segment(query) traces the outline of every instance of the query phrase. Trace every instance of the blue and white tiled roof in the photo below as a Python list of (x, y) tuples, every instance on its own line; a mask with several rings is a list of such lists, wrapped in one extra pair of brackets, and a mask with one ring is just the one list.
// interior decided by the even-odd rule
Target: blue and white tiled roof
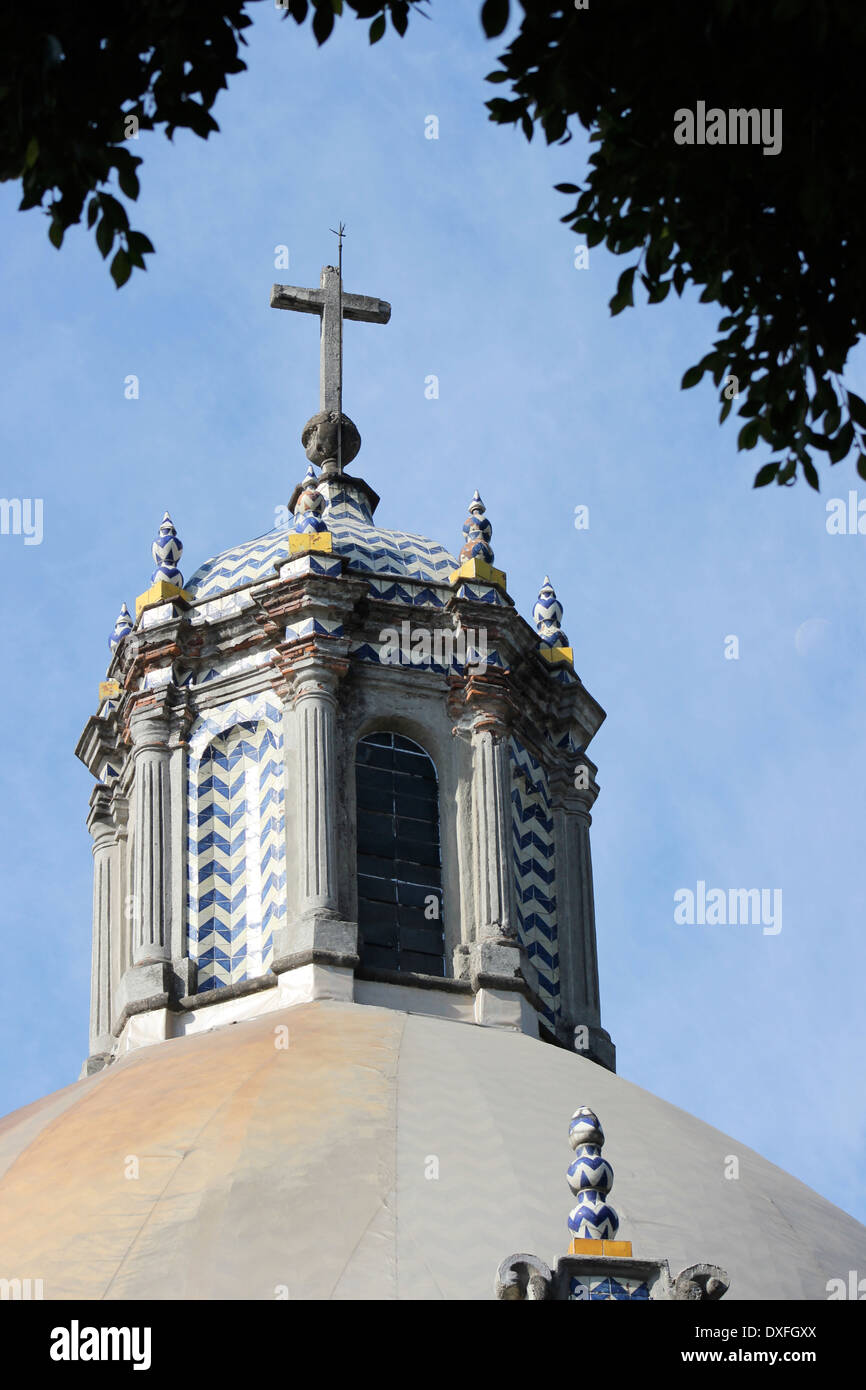
[[(447, 585), (451, 573), (457, 568), (457, 560), (439, 544), (421, 536), (376, 528), (366, 496), (358, 488), (326, 486), (328, 498), (322, 517), (333, 537), (333, 552), (348, 560), (348, 569), (370, 574), (398, 576)], [(262, 536), (222, 553), (200, 566), (185, 585), (186, 592), (199, 601), (215, 597), (233, 589), (261, 582), (273, 575), (274, 566), (289, 556), (289, 527), (278, 527)]]

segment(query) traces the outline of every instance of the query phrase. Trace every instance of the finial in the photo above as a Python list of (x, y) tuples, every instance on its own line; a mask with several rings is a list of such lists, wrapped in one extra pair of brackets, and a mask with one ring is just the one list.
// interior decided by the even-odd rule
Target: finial
[(165, 511), (159, 532), (152, 545), (152, 555), (156, 567), (151, 578), (151, 583), (155, 584), (161, 581), (174, 585), (179, 589), (183, 589), (183, 578), (177, 566), (184, 548), (178, 536), (168, 511)]
[(133, 621), (127, 606), (124, 601), (121, 608), (112, 633), (109, 638), (109, 646), (113, 654), (125, 636), (133, 630)]
[(549, 647), (568, 647), (568, 640), (560, 625), (563, 614), (563, 610), (548, 576), (545, 576), (537, 601), (533, 609), (533, 618), (543, 644)]
[(168, 511), (166, 510), (157, 536), (152, 545), (152, 554), (155, 566), (149, 589), (136, 598), (136, 622), (146, 609), (168, 603), (188, 603), (191, 597), (183, 591), (183, 577), (178, 567), (183, 548)]
[(486, 508), (476, 488), (469, 506), (467, 518), (463, 526), (464, 544), (459, 553), (459, 559), (462, 565), (472, 560), (478, 560), (490, 565), (494, 557), (493, 549), (490, 543), (492, 532), (492, 523), (485, 517)]
[(607, 1203), (606, 1198), (613, 1184), (613, 1168), (600, 1152), (604, 1143), (604, 1134), (598, 1118), (590, 1108), (582, 1107), (575, 1112), (569, 1126), (569, 1141), (576, 1156), (567, 1171), (567, 1183), (578, 1200), (568, 1217), (568, 1228), (573, 1240), (573, 1253), (581, 1253), (575, 1247), (582, 1239), (601, 1240), (614, 1240), (618, 1229), (619, 1219), (614, 1209)]
[(321, 532), (326, 532), (328, 528), (321, 514), (325, 504), (325, 498), (317, 489), (317, 476), (311, 463), (300, 485), (300, 490), (294, 506), (294, 518), (290, 529), (294, 533), (299, 534)]
[(613, 1183), (613, 1169), (601, 1153), (605, 1137), (597, 1115), (587, 1106), (576, 1110), (569, 1125), (569, 1140), (575, 1156), (567, 1172), (567, 1182), (578, 1200), (567, 1221), (571, 1240), (568, 1254), (558, 1260), (555, 1270), (533, 1254), (514, 1253), (500, 1263), (494, 1286), (497, 1299), (529, 1301), (688, 1301), (720, 1299), (731, 1284), (726, 1272), (713, 1264), (694, 1264), (672, 1278), (667, 1260), (634, 1258), (631, 1241), (615, 1240), (619, 1224), (618, 1216), (606, 1200)]
[(291, 556), (299, 557), (311, 551), (333, 552), (333, 539), (326, 522), (321, 514), (326, 504), (326, 497), (317, 487), (327, 476), (324, 470), (319, 480), (311, 463), (301, 483), (296, 486), (291, 503), (293, 507), (293, 518), (289, 535), (289, 551)]

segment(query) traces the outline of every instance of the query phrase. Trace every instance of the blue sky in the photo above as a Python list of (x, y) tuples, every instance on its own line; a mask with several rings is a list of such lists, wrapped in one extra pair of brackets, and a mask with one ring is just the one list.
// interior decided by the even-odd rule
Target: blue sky
[[(268, 309), (272, 281), (314, 285), (335, 247), (328, 228), (346, 221), (345, 288), (392, 302), (388, 327), (347, 324), (344, 402), (365, 440), (355, 468), (382, 494), (378, 524), (425, 533), (455, 549), (474, 487), (486, 501), (496, 555), (520, 611), (527, 617), (546, 572), (557, 588), (579, 675), (609, 715), (592, 748), (602, 788), (592, 826), (603, 1020), (618, 1046), (619, 1072), (751, 1145), (860, 1218), (866, 1219), (863, 968), (864, 874), (864, 537), (827, 534), (826, 500), (866, 489), (847, 462), (822, 478), (822, 491), (750, 487), (764, 454), (737, 455), (735, 422), (719, 429), (712, 385), (681, 393), (681, 374), (709, 348), (715, 315), (693, 295), (610, 317), (607, 304), (625, 261), (594, 247), (588, 270), (574, 268), (575, 237), (558, 219), (570, 204), (552, 186), (583, 175), (585, 141), (551, 149), (486, 121), (484, 78), (499, 48), (482, 39), (475, 6), (433, 6), (434, 19), (368, 49), (365, 27), (346, 19), (323, 50), (263, 4), (250, 35), (249, 68), (218, 101), (219, 136), (142, 137), (142, 195), (133, 221), (158, 247), (149, 271), (117, 293), (88, 233), (71, 231), (58, 255), (38, 211), (19, 215), (15, 187), (0, 187), (3, 496), (44, 499), (42, 545), (0, 535), (1, 727), (5, 730), (2, 853), (4, 969), (0, 986), (0, 1114), (73, 1080), (87, 1051), (91, 862), (85, 819), (91, 777), (72, 755), (108, 662), (107, 638), (119, 608), (149, 585), (151, 540), (168, 506), (184, 543), (183, 571), (269, 528), (306, 467), (298, 432), (319, 401), (316, 320)], [(675, 925), (673, 894), (702, 880), (710, 887), (782, 889), (783, 927)], [(274, 271), (274, 247), (289, 245), (290, 270)], [(126, 375), (140, 377), (140, 399), (124, 399)], [(574, 529), (576, 506), (589, 506), (589, 530)], [(424, 139), (427, 115), (439, 117), (439, 140)], [(424, 398), (427, 375), (439, 376), (439, 399)], [(739, 660), (724, 659), (727, 636), (739, 638)], [(861, 355), (849, 383), (865, 396)]]

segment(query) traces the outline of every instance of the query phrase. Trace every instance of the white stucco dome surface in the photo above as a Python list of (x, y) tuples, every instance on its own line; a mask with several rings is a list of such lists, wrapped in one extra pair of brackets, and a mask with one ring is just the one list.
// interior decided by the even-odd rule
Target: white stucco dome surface
[[(491, 1299), (497, 1264), (512, 1252), (529, 1251), (551, 1264), (566, 1251), (568, 1122), (577, 1106), (590, 1105), (602, 1119), (615, 1180), (611, 1197), (635, 1255), (668, 1259), (672, 1272), (701, 1261), (727, 1269), (734, 1299), (826, 1299), (826, 1281), (866, 1267), (866, 1228), (737, 1141), (586, 1060), (521, 1034), (371, 1006), (322, 1000), (138, 1049), (101, 1071), (0, 1121), (0, 1241), (5, 1277), (42, 1278), (45, 1298), (142, 1299)], [(739, 1179), (725, 1179), (727, 1156), (739, 1157)]]

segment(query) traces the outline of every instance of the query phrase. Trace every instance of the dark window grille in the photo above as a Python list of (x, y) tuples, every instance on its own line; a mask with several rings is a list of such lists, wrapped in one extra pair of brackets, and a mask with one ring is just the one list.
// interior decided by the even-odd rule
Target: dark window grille
[[(398, 733), (378, 732), (360, 739), (356, 752), (357, 840), (357, 872), (361, 966), (443, 976), (445, 968), (438, 792), (435, 767), (424, 749)], [(430, 898), (436, 899), (437, 917), (430, 916)]]

